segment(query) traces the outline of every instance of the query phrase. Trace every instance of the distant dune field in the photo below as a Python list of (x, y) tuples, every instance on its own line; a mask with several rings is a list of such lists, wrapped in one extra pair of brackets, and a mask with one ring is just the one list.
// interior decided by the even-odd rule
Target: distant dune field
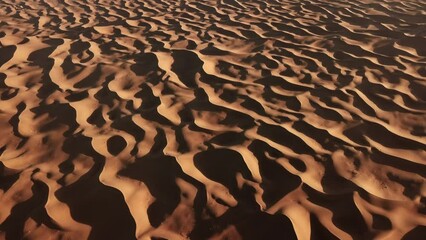
[(116, 240), (139, 239), (185, 239), (274, 240), (287, 239), (318, 240), (343, 239), (426, 240), (426, 0), (358, 0), (354, 1), (292, 0), (0, 0), (0, 239), (75, 239)]

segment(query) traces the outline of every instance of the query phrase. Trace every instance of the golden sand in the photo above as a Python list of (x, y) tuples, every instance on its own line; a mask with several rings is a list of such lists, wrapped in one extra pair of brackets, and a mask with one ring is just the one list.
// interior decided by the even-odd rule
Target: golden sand
[(116, 0), (1, 0), (0, 5), (0, 239), (301, 239), (426, 239), (426, 2), (419, 0), (352, 1), (238, 0)]

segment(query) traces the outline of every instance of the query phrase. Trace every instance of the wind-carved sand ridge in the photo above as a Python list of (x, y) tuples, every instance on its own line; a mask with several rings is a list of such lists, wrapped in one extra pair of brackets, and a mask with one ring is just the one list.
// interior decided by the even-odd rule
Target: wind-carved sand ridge
[(396, 1), (313, 1), (161, 0), (32, 0), (22, 1), (0, 0), (0, 239), (202, 239), (425, 239), (426, 229), (426, 2), (418, 0)]

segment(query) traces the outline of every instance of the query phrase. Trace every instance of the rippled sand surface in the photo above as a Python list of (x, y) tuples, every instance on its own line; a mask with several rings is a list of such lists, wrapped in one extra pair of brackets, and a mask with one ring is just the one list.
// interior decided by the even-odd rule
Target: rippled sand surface
[(228, 0), (25, 0), (1, 0), (0, 5), (0, 239), (296, 239), (426, 239), (426, 2), (421, 0), (348, 1)]

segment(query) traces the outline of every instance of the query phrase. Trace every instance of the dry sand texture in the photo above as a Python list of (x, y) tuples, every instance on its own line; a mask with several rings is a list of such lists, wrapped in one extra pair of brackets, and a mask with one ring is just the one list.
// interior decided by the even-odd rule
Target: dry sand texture
[(426, 2), (422, 0), (350, 1), (227, 0), (0, 0), (0, 239), (211, 239), (426, 239)]

